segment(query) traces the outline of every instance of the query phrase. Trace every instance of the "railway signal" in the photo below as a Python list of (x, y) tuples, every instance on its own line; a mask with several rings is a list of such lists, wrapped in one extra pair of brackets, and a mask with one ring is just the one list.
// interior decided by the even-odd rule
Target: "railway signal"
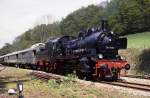
[(19, 82), (17, 84), (17, 90), (19, 91), (18, 98), (24, 98), (23, 93), (22, 95), (23, 89), (23, 83)]

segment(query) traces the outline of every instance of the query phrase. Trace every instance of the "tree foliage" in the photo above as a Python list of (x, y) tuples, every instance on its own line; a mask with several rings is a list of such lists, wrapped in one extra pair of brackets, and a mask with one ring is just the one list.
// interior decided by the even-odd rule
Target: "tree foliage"
[(137, 32), (146, 31), (150, 30), (150, 26), (148, 25), (150, 22), (150, 18), (149, 20), (150, 15), (149, 11), (150, 7), (150, 0), (112, 0), (109, 4), (107, 9), (106, 11), (107, 13), (111, 12), (111, 14), (109, 14), (109, 22), (114, 31), (118, 32), (121, 35), (133, 33)]
[(87, 8), (83, 7), (76, 11), (70, 14), (64, 19), (63, 19), (61, 23), (60, 22), (61, 30), (62, 34), (69, 35), (75, 35), (81, 30), (86, 30), (88, 28), (99, 25), (100, 23), (100, 22), (102, 15), (103, 11), (101, 7), (95, 6), (93, 5), (89, 5), (91, 6), (85, 7)]
[(0, 50), (0, 55), (2, 55), (12, 52), (11, 49), (12, 47), (13, 46), (8, 43), (6, 43)]

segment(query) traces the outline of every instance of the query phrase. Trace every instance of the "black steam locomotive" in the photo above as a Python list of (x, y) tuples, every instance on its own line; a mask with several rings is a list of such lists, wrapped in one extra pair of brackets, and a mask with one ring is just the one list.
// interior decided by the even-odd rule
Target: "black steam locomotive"
[[(111, 76), (116, 79), (118, 78), (118, 73), (120, 73), (120, 70), (124, 68), (128, 70), (130, 66), (128, 65), (126, 61), (121, 60), (120, 55), (119, 57), (118, 50), (121, 49), (126, 49), (127, 45), (127, 38), (120, 38), (110, 30), (108, 29), (107, 22), (106, 20), (102, 20), (102, 23), (101, 28), (96, 28), (88, 29), (87, 32), (80, 32), (78, 36), (79, 37), (69, 36), (65, 36), (49, 40), (46, 44), (45, 50), (46, 48), (47, 50), (48, 54), (50, 62), (49, 61), (52, 71), (55, 71), (55, 73), (64, 74), (69, 73), (76, 72), (80, 78), (84, 78), (89, 79), (94, 77), (98, 78), (105, 78), (106, 74), (111, 74), (113, 70), (114, 72)], [(100, 72), (98, 71), (101, 70), (104, 75), (99, 77)], [(101, 65), (97, 66), (95, 65), (99, 63), (103, 63)], [(117, 65), (116, 64), (114, 64), (119, 62), (121, 64)], [(114, 61), (113, 65), (109, 63)], [(55, 65), (52, 68), (51, 64)], [(54, 64), (51, 63), (56, 63)]]

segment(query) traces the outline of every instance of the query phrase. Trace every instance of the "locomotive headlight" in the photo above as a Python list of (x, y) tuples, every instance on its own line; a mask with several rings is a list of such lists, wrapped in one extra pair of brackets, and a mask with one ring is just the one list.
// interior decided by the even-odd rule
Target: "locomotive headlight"
[(109, 39), (109, 42), (113, 41), (111, 40), (113, 39)]
[(114, 32), (112, 31), (109, 33), (114, 34)]
[(104, 55), (100, 54), (98, 55), (99, 59), (102, 59), (104, 57), (102, 56)]

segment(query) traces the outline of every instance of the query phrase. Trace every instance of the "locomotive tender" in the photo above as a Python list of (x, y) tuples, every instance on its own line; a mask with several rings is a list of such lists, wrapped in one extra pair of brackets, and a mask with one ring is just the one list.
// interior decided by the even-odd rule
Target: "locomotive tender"
[(121, 38), (114, 33), (109, 29), (108, 30), (107, 21), (102, 19), (102, 23), (100, 28), (93, 28), (89, 29), (85, 32), (80, 32), (78, 36), (79, 37), (69, 36), (64, 36), (51, 39), (50, 39), (44, 44), (39, 44), (35, 47), (31, 47), (31, 48), (16, 52), (11, 53), (0, 57), (0, 61), (4, 63), (11, 64), (15, 64), (18, 66), (22, 66), (20, 65), (27, 66), (27, 65), (32, 68), (46, 70), (44, 71), (60, 74), (66, 74), (75, 72), (79, 78), (90, 79), (104, 79), (109, 76), (111, 79), (116, 80), (119, 78), (120, 72), (123, 69), (128, 70), (130, 69), (130, 65), (124, 60), (119, 56), (118, 51), (120, 49), (126, 49), (127, 47), (127, 38)]

